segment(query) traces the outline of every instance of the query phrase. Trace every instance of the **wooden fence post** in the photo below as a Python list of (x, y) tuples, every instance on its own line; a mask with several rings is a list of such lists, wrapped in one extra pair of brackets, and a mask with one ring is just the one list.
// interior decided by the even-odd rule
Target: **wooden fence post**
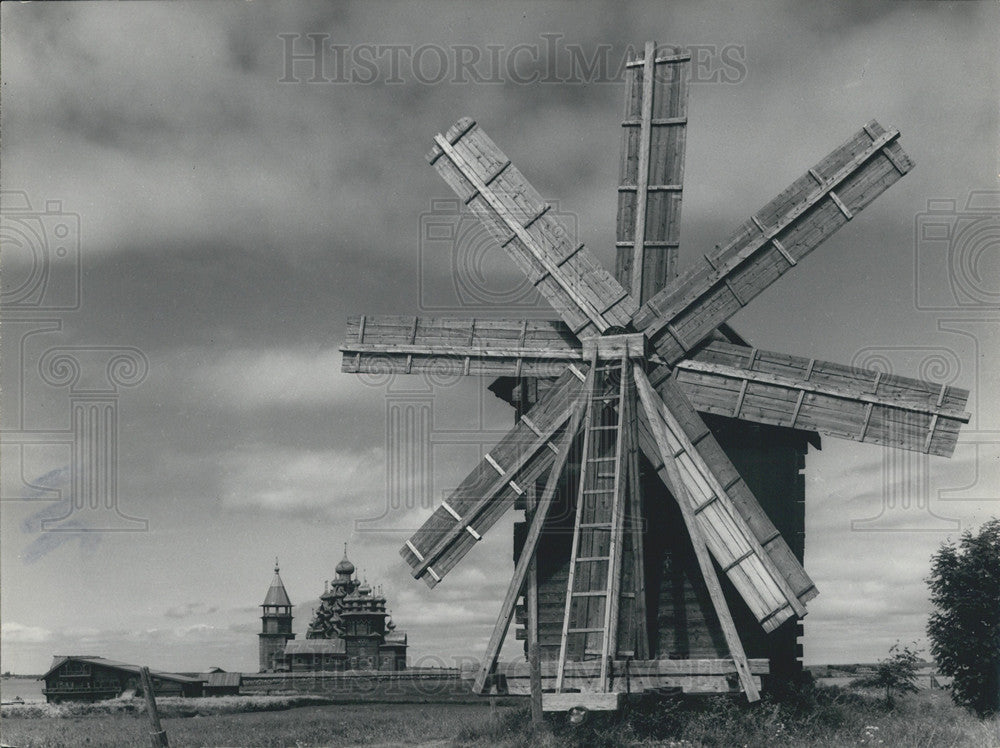
[(532, 641), (529, 645), (529, 657), (530, 677), (531, 699), (531, 716), (533, 725), (537, 726), (541, 724), (543, 720), (542, 701), (542, 684), (540, 662), (539, 647), (537, 641)]
[(152, 730), (150, 734), (150, 739), (152, 748), (168, 748), (168, 741), (166, 733), (161, 726), (156, 706), (152, 680), (148, 666), (142, 666), (140, 669), (140, 675), (147, 708), (147, 712)]

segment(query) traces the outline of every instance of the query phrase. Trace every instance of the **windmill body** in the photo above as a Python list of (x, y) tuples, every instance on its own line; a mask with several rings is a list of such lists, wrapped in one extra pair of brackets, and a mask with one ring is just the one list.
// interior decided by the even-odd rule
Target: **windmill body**
[[(952, 387), (749, 347), (725, 322), (913, 167), (898, 142), (899, 134), (871, 121), (708, 252), (685, 274), (676, 278), (690, 56), (664, 53), (648, 42), (642, 56), (629, 64), (618, 204), (616, 274), (609, 273), (569, 234), (516, 167), (472, 119), (463, 118), (436, 140), (428, 160), (559, 315), (559, 321), (357, 316), (349, 320), (342, 370), (354, 373), (443, 371), (502, 378), (493, 386), (517, 397), (517, 423), (400, 550), (416, 577), (435, 587), (505, 512), (516, 506), (527, 514), (516, 544), (516, 566), (475, 689), (527, 689), (527, 664), (496, 665), (509, 626), (520, 613), (527, 641), (539, 645), (545, 709), (614, 708), (623, 693), (677, 686), (692, 693), (740, 689), (755, 701), (769, 659), (747, 656), (746, 641), (766, 650), (767, 637), (788, 638), (817, 590), (803, 568), (800, 538), (785, 540), (700, 413), (706, 414), (721, 435), (729, 418), (778, 434), (774, 448), (799, 460), (810, 432), (946, 456), (954, 451), (968, 393)], [(664, 552), (689, 572), (709, 618), (716, 657), (694, 656), (658, 625)], [(767, 496), (764, 503), (780, 507), (782, 497)]]

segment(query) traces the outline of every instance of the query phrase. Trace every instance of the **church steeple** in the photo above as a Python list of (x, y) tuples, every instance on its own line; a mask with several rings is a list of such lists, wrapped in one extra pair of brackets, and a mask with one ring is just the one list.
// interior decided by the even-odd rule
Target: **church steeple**
[(259, 636), (259, 667), (261, 672), (274, 670), (274, 655), (282, 652), (287, 642), (295, 638), (292, 628), (292, 605), (280, 576), (278, 560), (276, 556), (272, 581), (262, 604), (262, 630)]

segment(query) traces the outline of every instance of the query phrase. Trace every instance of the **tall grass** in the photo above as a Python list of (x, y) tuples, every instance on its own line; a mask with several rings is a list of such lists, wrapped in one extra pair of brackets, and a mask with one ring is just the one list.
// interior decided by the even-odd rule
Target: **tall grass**
[(643, 699), (619, 713), (592, 713), (585, 725), (570, 727), (562, 716), (549, 715), (541, 728), (530, 726), (527, 710), (504, 714), (479, 727), (469, 726), (458, 734), (456, 743), (463, 745), (486, 745), (516, 748), (526, 745), (565, 748), (633, 745), (656, 746), (769, 748), (775, 746), (838, 748), (845, 746), (878, 746), (882, 748), (1000, 748), (1000, 719), (982, 720), (956, 706), (945, 692), (922, 691), (888, 703), (873, 692), (865, 693), (836, 688), (815, 688), (809, 685), (766, 695), (760, 704), (750, 705), (740, 698), (729, 695), (705, 698)]
[[(320, 705), (332, 703), (332, 699), (310, 695), (276, 695), (272, 696), (225, 696), (196, 698), (174, 697), (158, 697), (156, 701), (158, 714), (163, 717), (190, 717), (281, 710), (302, 706)], [(106, 700), (97, 702), (33, 703), (3, 705), (0, 709), (0, 715), (4, 718), (63, 718), (144, 714), (146, 710), (144, 698)]]
[[(1000, 748), (1000, 719), (981, 720), (954, 705), (946, 691), (923, 691), (898, 699), (891, 707), (876, 693), (830, 687), (805, 686), (767, 695), (755, 706), (733, 696), (662, 699), (647, 698), (631, 704), (619, 714), (595, 713), (582, 727), (568, 727), (564, 717), (548, 716), (541, 727), (533, 727), (526, 707), (491, 707), (487, 704), (344, 704), (295, 706), (306, 699), (229, 697), (216, 699), (158, 699), (171, 746), (330, 746), (420, 744), (438, 740), (440, 745), (563, 748), (613, 746), (740, 747), (803, 746), (807, 748), (841, 748), (845, 746), (870, 746), (882, 748)], [(4, 743), (22, 748), (93, 745), (128, 746), (148, 744), (148, 722), (138, 708), (103, 712), (91, 704), (91, 711), (38, 717), (12, 716), (5, 707), (0, 732)], [(218, 710), (229, 709), (227, 714), (209, 713), (210, 707), (192, 702), (213, 702)], [(248, 708), (282, 710), (247, 712)]]

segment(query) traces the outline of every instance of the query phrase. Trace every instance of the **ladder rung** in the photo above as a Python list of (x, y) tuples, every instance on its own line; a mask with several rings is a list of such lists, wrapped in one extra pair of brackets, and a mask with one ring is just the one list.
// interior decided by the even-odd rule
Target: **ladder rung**
[(571, 628), (567, 630), (567, 634), (582, 633), (604, 633), (604, 627), (597, 627), (595, 628)]
[(608, 590), (601, 590), (599, 591), (593, 591), (575, 592), (571, 593), (572, 596), (577, 597), (608, 597)]
[(591, 431), (612, 430), (617, 430), (620, 426), (620, 424), (614, 424), (616, 425), (604, 426), (594, 426), (590, 428)]
[(606, 489), (584, 489), (583, 494), (614, 494), (614, 488), (608, 488)]
[(575, 560), (578, 562), (588, 562), (605, 561), (609, 561), (611, 557), (603, 556), (591, 556), (589, 557), (579, 557)]
[(611, 457), (592, 457), (588, 459), (588, 462), (600, 462), (615, 461), (619, 458), (616, 455)]
[(609, 522), (602, 523), (582, 523), (577, 526), (582, 529), (589, 528), (610, 528), (613, 524)]
[(590, 399), (593, 401), (607, 401), (618, 400), (620, 396), (616, 395), (595, 396)]

